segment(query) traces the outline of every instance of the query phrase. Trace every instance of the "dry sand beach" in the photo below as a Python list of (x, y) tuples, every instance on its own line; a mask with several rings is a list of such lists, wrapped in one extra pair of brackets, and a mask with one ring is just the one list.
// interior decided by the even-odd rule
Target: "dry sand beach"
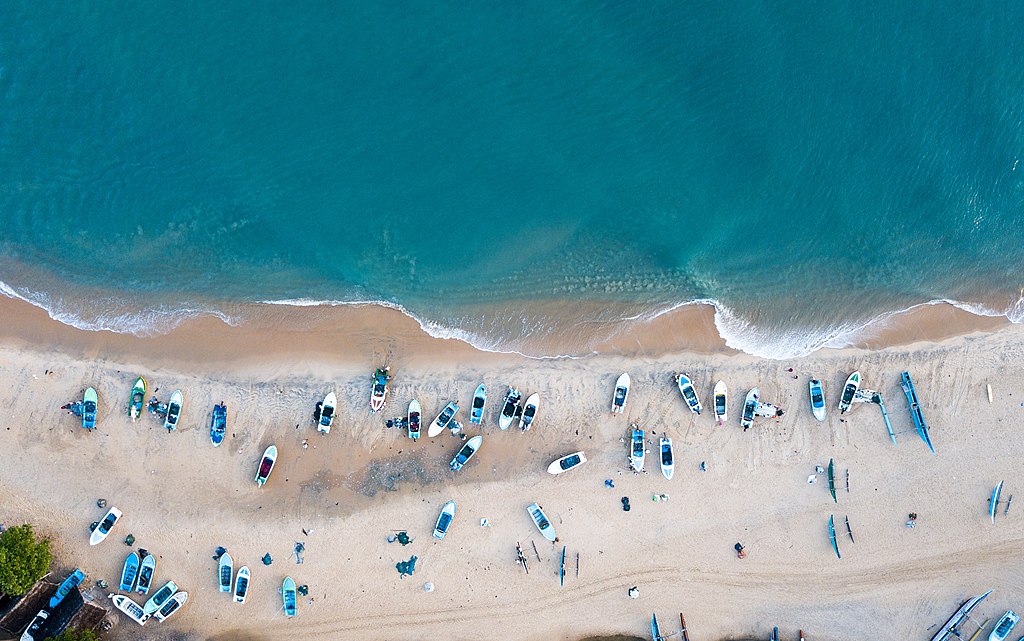
[[(4, 525), (31, 522), (54, 541), (59, 562), (116, 586), (129, 534), (158, 557), (156, 585), (172, 578), (191, 598), (172, 621), (139, 627), (114, 611), (114, 638), (279, 639), (462, 639), (571, 640), (604, 635), (646, 636), (652, 611), (670, 631), (682, 610), (693, 640), (767, 638), (774, 624), (788, 640), (802, 627), (808, 640), (927, 639), (965, 597), (992, 589), (981, 618), (1024, 606), (1024, 571), (1019, 563), (1024, 526), (1018, 508), (992, 526), (986, 500), (997, 481), (1024, 497), (1018, 442), (1024, 410), (1024, 331), (1002, 323), (960, 336), (954, 317), (893, 330), (889, 346), (828, 350), (788, 362), (758, 359), (713, 345), (689, 353), (662, 349), (673, 326), (652, 327), (650, 336), (620, 337), (606, 352), (579, 359), (541, 360), (479, 352), (462, 343), (429, 338), (412, 322), (374, 313), (332, 331), (324, 321), (292, 332), (273, 327), (231, 328), (214, 321), (194, 321), (163, 337), (137, 338), (69, 329), (21, 302), (4, 302), (0, 342), (0, 492)], [(447, 435), (414, 443), (382, 421), (401, 414), (415, 395), (429, 422), (449, 398), (461, 401), (463, 423), (474, 387), (483, 381), (490, 391), (481, 451), (460, 474), (446, 468), (461, 441)], [(177, 387), (186, 395), (180, 429), (170, 435), (148, 414), (133, 425), (126, 413), (129, 388), (143, 374), (163, 401)], [(689, 413), (670, 379), (679, 370), (692, 375), (706, 408), (714, 381), (724, 379), (730, 388), (730, 420), (719, 428), (708, 410), (699, 418)], [(497, 431), (497, 409), (506, 384), (541, 393), (541, 409), (531, 432)], [(876, 406), (862, 404), (841, 418), (835, 407), (843, 381), (854, 368), (884, 396), (900, 445), (893, 447)], [(249, 600), (241, 607), (217, 591), (214, 552), (219, 545), (254, 572)], [(787, 413), (744, 432), (737, 426), (742, 396), (754, 384)], [(938, 455), (932, 455), (915, 433), (898, 381), (904, 368), (913, 374)], [(100, 392), (99, 428), (91, 434), (59, 407), (91, 384)], [(652, 439), (645, 475), (626, 471), (628, 421), (637, 420)], [(388, 407), (379, 415), (368, 413), (369, 375), (386, 358), (394, 373)], [(88, 546), (88, 525), (102, 516), (100, 497), (126, 514), (106, 543)], [(313, 404), (331, 389), (338, 393), (339, 412), (331, 435), (321, 436), (310, 423)], [(279, 587), (286, 574), (311, 588), (292, 621), (281, 615)], [(211, 406), (222, 398), (229, 407), (228, 436), (219, 450), (210, 445), (208, 429)], [(534, 500), (543, 505), (561, 538), (556, 548), (542, 539), (524, 510)], [(830, 414), (824, 424), (812, 419), (806, 383), (814, 375), (824, 381)], [(656, 438), (666, 433), (675, 439), (676, 477), (666, 482), (657, 467)], [(624, 370), (634, 381), (624, 417), (607, 412), (614, 380)], [(259, 456), (271, 442), (281, 451), (278, 466), (263, 490), (252, 482)], [(551, 460), (580, 448), (589, 458), (587, 465), (555, 478), (543, 471)], [(429, 536), (439, 508), (453, 498), (459, 511), (444, 542)], [(835, 458), (839, 501), (833, 504), (823, 475), (812, 485), (806, 478)], [(842, 559), (835, 558), (826, 532), (829, 515), (836, 515)], [(416, 575), (401, 580), (394, 564), (416, 554)], [(566, 586), (558, 587), (558, 559), (563, 543), (568, 551)], [(412, 545), (388, 544), (385, 537), (398, 528), (410, 531)], [(530, 557), (529, 575), (514, 561), (517, 540)], [(297, 540), (306, 543), (303, 565), (289, 557)], [(916, 529), (903, 527), (910, 511), (920, 515)], [(743, 542), (749, 557), (737, 560), (732, 546)], [(268, 568), (259, 562), (267, 551), (275, 558)], [(631, 512), (621, 510), (622, 496), (631, 498)], [(844, 531), (848, 516), (857, 543)], [(625, 595), (635, 584), (641, 598)]]

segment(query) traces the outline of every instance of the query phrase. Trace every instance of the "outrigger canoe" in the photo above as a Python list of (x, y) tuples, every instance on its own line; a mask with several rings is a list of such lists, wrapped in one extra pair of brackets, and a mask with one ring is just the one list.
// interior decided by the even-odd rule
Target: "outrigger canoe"
[(412, 399), (409, 404), (407, 417), (408, 431), (409, 438), (414, 439), (419, 439), (421, 428), (421, 410), (420, 405), (416, 399)]
[(96, 428), (96, 424), (98, 405), (98, 396), (96, 390), (92, 387), (88, 387), (84, 393), (83, 402), (82, 427), (91, 431)]
[(562, 457), (554, 461), (548, 466), (547, 470), (549, 474), (557, 475), (579, 466), (587, 462), (585, 454), (582, 450)]
[(335, 392), (329, 392), (325, 397), (322, 403), (320, 416), (317, 427), (318, 431), (325, 434), (329, 434), (335, 417), (337, 402), (337, 398)]
[(611, 408), (612, 413), (621, 413), (627, 400), (630, 386), (630, 378), (628, 373), (622, 373), (617, 380), (615, 386)]
[(223, 401), (214, 406), (211, 421), (210, 438), (214, 447), (218, 447), (223, 441), (226, 431), (227, 409)]
[(741, 425), (745, 431), (752, 425), (759, 403), (759, 387), (754, 387), (747, 392), (744, 403), (741, 418)]
[(674, 453), (671, 438), (661, 437), (660, 442), (660, 455), (661, 469), (666, 479), (671, 480), (674, 473)]
[(809, 382), (809, 396), (812, 413), (818, 421), (824, 421), (826, 417), (826, 404), (822, 385), (820, 379), (811, 379)]
[(527, 507), (528, 513), (542, 535), (549, 541), (554, 542), (556, 537), (554, 528), (538, 503), (534, 502)]
[(909, 372), (902, 372), (901, 377), (901, 387), (906, 395), (915, 427), (920, 437), (926, 444), (931, 452), (935, 455), (935, 451), (929, 435), (929, 429), (924, 419), (915, 387), (911, 378)]
[(175, 431), (179, 421), (183, 402), (183, 396), (181, 390), (175, 390), (172, 394), (168, 403), (167, 415), (165, 419), (164, 427), (169, 431)]
[(464, 466), (475, 454), (479, 449), (482, 443), (482, 436), (478, 435), (469, 439), (460, 449), (452, 460), (450, 464), (452, 471), (460, 471)]
[(855, 395), (859, 388), (861, 383), (861, 376), (859, 371), (854, 371), (848, 378), (844, 386), (844, 390), (838, 405), (838, 408), (842, 414), (849, 411)]
[(427, 431), (427, 436), (431, 438), (435, 437), (442, 433), (449, 425), (453, 420), (459, 409), (459, 404), (455, 401), (450, 401), (430, 425)]
[(644, 431), (635, 427), (631, 431), (630, 450), (630, 464), (633, 469), (638, 472), (643, 471), (645, 455)]
[(519, 412), (519, 403), (521, 399), (521, 394), (516, 388), (509, 386), (503, 401), (502, 408), (499, 417), (499, 428), (505, 431), (511, 424)]
[(482, 424), (487, 392), (484, 384), (479, 384), (475, 391), (472, 403), (470, 415), (470, 423), (475, 424)]
[(390, 379), (390, 367), (385, 367), (376, 369), (373, 378), (373, 383), (371, 391), (370, 404), (371, 412), (378, 412), (385, 406), (388, 389), (388, 382)]
[(714, 390), (714, 409), (718, 425), (722, 425), (726, 422), (727, 418), (728, 392), (726, 384), (721, 380), (716, 383)]
[(536, 417), (536, 413), (539, 405), (539, 393), (533, 393), (526, 399), (520, 422), (520, 429), (524, 432), (529, 430)]
[(255, 479), (258, 486), (261, 487), (266, 483), (275, 465), (278, 454), (277, 449), (275, 445), (270, 445), (265, 451), (261, 460)]
[(684, 374), (680, 373), (675, 375), (675, 381), (679, 389), (681, 395), (692, 413), (699, 415), (702, 409), (700, 401), (695, 389), (690, 378)]
[(129, 408), (129, 415), (134, 423), (140, 415), (144, 406), (147, 387), (146, 380), (141, 376), (136, 379), (131, 392)]

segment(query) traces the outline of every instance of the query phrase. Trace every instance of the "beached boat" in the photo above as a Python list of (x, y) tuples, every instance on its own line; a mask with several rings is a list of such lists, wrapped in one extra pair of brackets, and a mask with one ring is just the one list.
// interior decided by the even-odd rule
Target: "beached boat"
[(144, 407), (147, 388), (146, 380), (141, 376), (136, 379), (131, 392), (129, 407), (129, 415), (134, 423), (140, 415)]
[(525, 402), (523, 411), (520, 420), (520, 429), (525, 432), (529, 430), (536, 417), (539, 401), (539, 393), (534, 393), (529, 396)]
[(419, 439), (421, 430), (421, 410), (420, 405), (416, 399), (412, 399), (409, 404), (407, 415), (408, 436), (412, 439)]
[(728, 392), (726, 384), (721, 380), (716, 383), (714, 390), (714, 410), (718, 425), (722, 425), (726, 422), (727, 418)]
[(133, 551), (127, 557), (124, 563), (119, 586), (120, 591), (129, 592), (133, 591), (138, 574), (140, 563), (140, 558), (138, 554)]
[(179, 421), (183, 402), (183, 393), (179, 390), (175, 390), (170, 397), (168, 404), (167, 414), (165, 419), (164, 426), (168, 431), (175, 431)]
[(861, 376), (859, 371), (854, 371), (848, 378), (845, 384), (838, 406), (841, 414), (849, 410), (854, 399), (856, 393), (860, 387), (861, 381)]
[(556, 537), (554, 528), (540, 506), (536, 502), (529, 505), (527, 508), (528, 513), (542, 535), (549, 541), (554, 542)]
[(50, 614), (49, 610), (41, 609), (30, 622), (20, 637), (20, 641), (43, 641), (43, 637), (39, 633), (48, 619)]
[(221, 556), (218, 562), (218, 569), (219, 591), (225, 593), (230, 592), (232, 587), (233, 565), (233, 560), (229, 553), (224, 552)]
[(427, 431), (427, 436), (431, 438), (435, 437), (442, 433), (449, 425), (453, 420), (459, 409), (459, 404), (455, 401), (450, 401), (443, 409), (430, 425)]
[(211, 421), (210, 438), (214, 447), (218, 447), (223, 441), (226, 432), (227, 410), (226, 405), (223, 401), (214, 406)]
[(822, 385), (820, 379), (811, 379), (809, 382), (809, 397), (813, 416), (819, 421), (824, 421), (826, 417), (826, 404)]
[(660, 442), (660, 455), (661, 469), (666, 479), (671, 480), (674, 473), (674, 453), (671, 438), (661, 437)]
[(644, 466), (645, 454), (644, 431), (639, 429), (634, 426), (631, 433), (630, 448), (630, 464), (633, 469), (638, 472), (642, 471)]
[(779, 631), (777, 626), (774, 626), (769, 641), (780, 641), (779, 636)]
[(475, 454), (479, 449), (482, 443), (482, 436), (478, 435), (467, 440), (452, 460), (450, 464), (452, 471), (458, 471), (462, 469)]
[(1021, 618), (1013, 610), (1007, 610), (1004, 615), (1000, 618), (995, 627), (989, 636), (989, 641), (1005, 641)]
[(475, 391), (472, 403), (470, 417), (470, 423), (475, 424), (482, 424), (483, 420), (483, 415), (486, 402), (486, 388), (484, 384), (479, 384)]
[(82, 427), (91, 431), (96, 428), (96, 424), (98, 405), (98, 396), (96, 390), (92, 387), (88, 387), (84, 393), (83, 402)]
[(547, 470), (550, 474), (557, 475), (579, 466), (587, 462), (585, 454), (582, 450), (562, 457), (554, 461), (548, 466)]
[(915, 387), (911, 378), (909, 372), (902, 372), (901, 377), (901, 387), (906, 395), (915, 427), (920, 437), (926, 444), (931, 452), (935, 455), (935, 451), (929, 435), (929, 429), (924, 419)]
[(76, 587), (84, 580), (85, 574), (79, 569), (75, 569), (59, 586), (54, 595), (49, 599), (49, 607), (51, 610), (59, 605), (62, 600)]
[(297, 598), (295, 582), (291, 577), (286, 577), (283, 582), (282, 587), (283, 610), (286, 617), (290, 618), (296, 616), (297, 608)]
[(122, 515), (122, 513), (117, 507), (111, 507), (95, 529), (91, 534), (90, 539), (90, 545), (97, 545), (105, 540)]
[(246, 599), (250, 581), (250, 569), (246, 566), (242, 566), (237, 572), (234, 583), (233, 600), (235, 603), (244, 604)]
[(385, 367), (376, 369), (373, 378), (373, 383), (371, 391), (370, 404), (371, 412), (378, 412), (385, 406), (388, 389), (388, 382), (390, 379), (390, 367)]
[(661, 634), (660, 626), (657, 619), (656, 614), (652, 614), (651, 625), (651, 632), (653, 641), (665, 641), (665, 637)]
[(167, 581), (145, 604), (142, 609), (146, 615), (151, 615), (162, 607), (178, 590), (176, 584), (172, 581)]
[(988, 596), (992, 593), (992, 589), (987, 592), (973, 597), (964, 602), (961, 606), (932, 637), (931, 641), (948, 641), (953, 638), (962, 638), (959, 628), (965, 621), (969, 620), (971, 612)]
[(255, 480), (258, 486), (261, 487), (266, 483), (275, 465), (278, 454), (277, 449), (275, 445), (270, 445), (266, 449), (260, 462)]
[(994, 524), (997, 510), (1004, 482), (1001, 480), (995, 487), (990, 498), (990, 503), (989, 510), (991, 523)]
[(453, 520), (456, 513), (456, 502), (450, 499), (442, 508), (437, 518), (433, 532), (433, 536), (439, 540), (443, 540)]
[(628, 396), (630, 385), (630, 378), (628, 373), (623, 373), (617, 378), (614, 390), (611, 409), (613, 414), (622, 413)]
[(745, 398), (741, 418), (741, 425), (745, 431), (752, 425), (755, 416), (759, 401), (759, 388), (755, 387), (749, 390)]
[(700, 401), (695, 389), (690, 378), (686, 375), (682, 373), (675, 374), (675, 381), (682, 397), (692, 413), (699, 415), (702, 409)]
[(142, 606), (137, 603), (127, 596), (119, 594), (110, 594), (109, 597), (112, 601), (115, 607), (131, 619), (140, 625), (145, 625), (150, 615), (145, 612)]
[(834, 525), (834, 515), (830, 515), (830, 518), (828, 523), (830, 540), (832, 546), (837, 558), (841, 559), (841, 555), (838, 548), (835, 530)]
[(147, 554), (141, 561), (137, 583), (135, 590), (138, 594), (147, 595), (151, 586), (155, 571), (156, 561), (155, 557), (151, 554)]
[(335, 415), (337, 403), (337, 398), (335, 392), (329, 392), (325, 397), (322, 403), (320, 416), (317, 427), (318, 431), (325, 434), (329, 434), (332, 426)]
[(188, 592), (180, 591), (174, 594), (160, 609), (153, 613), (153, 617), (162, 622), (167, 619), (181, 608), (188, 601)]
[(518, 414), (521, 394), (516, 388), (509, 386), (504, 398), (499, 418), (499, 428), (504, 431), (509, 427)]

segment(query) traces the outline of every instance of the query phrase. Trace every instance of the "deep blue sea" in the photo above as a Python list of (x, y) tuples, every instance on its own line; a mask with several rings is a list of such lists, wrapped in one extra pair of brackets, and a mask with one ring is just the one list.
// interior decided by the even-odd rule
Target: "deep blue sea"
[(0, 8), (0, 291), (31, 300), (69, 324), (145, 334), (164, 331), (189, 314), (216, 313), (229, 318), (236, 303), (267, 301), (381, 301), (402, 307), (441, 335), (448, 330), (500, 350), (579, 318), (576, 301), (596, 302), (602, 319), (646, 317), (692, 300), (716, 304), (719, 328), (735, 347), (773, 355), (804, 353), (880, 315), (935, 300), (952, 300), (978, 313), (1020, 316), (1024, 236), (1024, 5), (1015, 3), (805, 2), (159, 2), (7, 2)]

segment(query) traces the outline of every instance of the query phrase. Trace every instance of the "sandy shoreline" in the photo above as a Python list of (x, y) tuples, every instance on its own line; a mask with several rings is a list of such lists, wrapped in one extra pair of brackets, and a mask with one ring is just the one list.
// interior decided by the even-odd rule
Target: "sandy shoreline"
[[(995, 587), (984, 614), (996, 616), (1024, 591), (1024, 573), (1008, 563), (1024, 538), (1024, 527), (1013, 512), (992, 527), (984, 503), (995, 482), (1020, 478), (1016, 443), (1024, 380), (1017, 365), (1024, 354), (1024, 335), (1016, 325), (955, 337), (958, 315), (922, 319), (883, 349), (824, 351), (803, 359), (768, 361), (722, 349), (667, 351), (663, 342), (682, 328), (670, 317), (644, 337), (608, 348), (626, 353), (553, 361), (479, 352), (460, 342), (431, 339), (407, 316), (327, 319), (295, 332), (278, 327), (232, 328), (212, 320), (197, 320), (166, 336), (145, 339), (67, 328), (26, 304), (4, 301), (5, 322), (0, 332), (2, 492), (4, 524), (30, 520), (54, 540), (59, 557), (114, 585), (127, 549), (116, 541), (130, 532), (158, 557), (157, 583), (172, 578), (192, 596), (185, 610), (168, 624), (147, 624), (146, 639), (184, 630), (199, 638), (415, 639), (440, 638), (576, 639), (596, 635), (642, 635), (653, 610), (669, 625), (683, 610), (693, 639), (765, 638), (774, 624), (790, 639), (802, 627), (810, 639), (929, 638), (928, 628), (943, 621), (964, 596)], [(459, 441), (447, 436), (415, 443), (381, 425), (415, 395), (430, 420), (449, 397), (467, 403), (480, 380), (492, 393), (482, 451), (457, 477), (446, 470)], [(651, 454), (645, 476), (625, 474), (627, 417), (612, 418), (605, 412), (614, 377), (627, 369), (635, 379), (627, 413), (650, 431), (673, 436), (678, 460), (674, 481), (664, 481)], [(123, 412), (132, 379), (144, 374), (163, 399), (177, 386), (186, 391), (181, 430), (169, 436), (148, 416), (134, 426)], [(714, 380), (726, 379), (733, 397), (727, 426), (687, 414), (669, 379), (679, 369), (691, 373), (706, 404)], [(543, 395), (538, 423), (529, 434), (496, 431), (496, 398), (509, 382)], [(833, 409), (845, 376), (856, 367), (885, 398), (900, 445), (893, 448), (876, 408), (862, 405), (842, 420)], [(220, 544), (253, 570), (253, 590), (246, 606), (235, 606), (216, 590), (212, 552)], [(788, 414), (744, 433), (737, 425), (738, 397), (755, 383)], [(545, 506), (573, 563), (563, 589), (558, 587), (556, 549), (538, 536), (523, 508), (535, 499)], [(902, 368), (914, 373), (938, 455), (932, 457), (914, 432), (897, 380)], [(91, 383), (100, 391), (99, 430), (88, 434), (59, 408)], [(372, 368), (387, 358), (396, 374), (385, 416), (368, 415), (366, 402)], [(102, 496), (127, 514), (112, 540), (91, 549), (85, 541)], [(314, 401), (333, 388), (340, 398), (339, 422), (324, 438), (307, 424)], [(277, 588), (286, 573), (311, 587), (312, 603), (300, 599), (298, 619), (280, 616)], [(806, 477), (831, 458), (852, 483), (834, 505), (823, 482), (808, 486)], [(806, 407), (807, 380), (812, 373), (825, 381), (831, 416), (819, 425)], [(208, 441), (209, 409), (222, 398), (230, 407), (229, 437), (219, 450)], [(251, 482), (258, 456), (271, 441), (282, 451), (279, 466), (262, 492)], [(825, 530), (829, 514), (850, 519), (857, 542), (841, 541), (843, 560), (834, 558)], [(559, 478), (542, 473), (548, 461), (576, 449), (586, 449), (591, 463)], [(458, 520), (443, 543), (429, 537), (438, 508), (451, 497), (459, 502)], [(532, 557), (529, 576), (514, 561), (515, 541), (536, 541), (542, 560)], [(393, 564), (416, 553), (420, 560), (415, 577), (400, 580)], [(394, 528), (407, 528), (416, 541), (404, 549), (383, 539)], [(132, 622), (120, 617), (116, 630), (125, 638), (140, 638)], [(288, 555), (299, 540), (306, 542), (305, 564), (297, 565)], [(901, 526), (911, 510), (922, 515), (916, 530)], [(739, 562), (731, 549), (738, 540), (751, 554)], [(642, 589), (638, 601), (624, 596), (631, 584)], [(984, 383), (993, 383), (995, 403), (985, 399)], [(653, 503), (652, 493), (670, 493), (668, 503)], [(620, 496), (631, 497), (632, 512), (621, 511)], [(276, 560), (269, 568), (258, 563), (266, 551)], [(575, 552), (581, 557), (580, 577), (574, 577)]]

